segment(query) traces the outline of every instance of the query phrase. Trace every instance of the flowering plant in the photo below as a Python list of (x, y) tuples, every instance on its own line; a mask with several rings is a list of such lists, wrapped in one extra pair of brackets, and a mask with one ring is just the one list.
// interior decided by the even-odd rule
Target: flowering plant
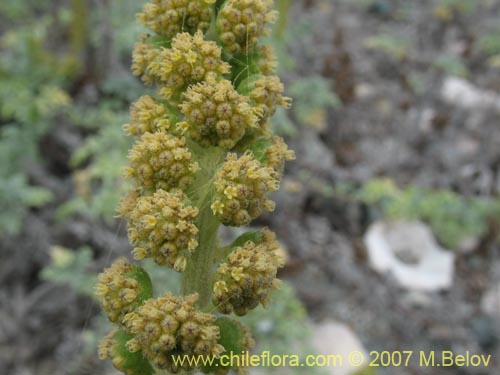
[[(291, 100), (283, 95), (284, 87), (275, 73), (276, 63), (271, 47), (260, 43), (261, 36), (266, 35), (277, 16), (272, 0), (151, 0), (138, 15), (138, 20), (155, 33), (141, 36), (134, 49), (132, 71), (147, 84), (156, 86), (156, 97), (144, 96), (131, 106), (130, 124), (124, 126), (126, 133), (137, 139), (129, 153), (129, 164), (124, 174), (134, 182), (134, 188), (121, 201), (117, 214), (127, 221), (129, 238), (135, 259), (152, 258), (159, 266), (168, 267), (182, 273), (182, 288), (178, 296), (169, 292), (158, 298), (153, 298), (153, 287), (148, 274), (141, 268), (121, 258), (100, 275), (96, 292), (109, 319), (117, 326), (100, 344), (99, 352), (101, 359), (110, 359), (116, 368), (129, 375), (146, 375), (162, 369), (172, 373), (194, 371), (191, 361), (179, 365), (175, 358), (181, 356), (210, 356), (217, 358), (223, 353), (240, 354), (254, 345), (249, 331), (239, 322), (222, 314), (244, 315), (260, 304), (267, 306), (271, 291), (279, 286), (277, 271), (283, 264), (275, 235), (268, 229), (245, 233), (228, 246), (221, 245), (216, 234), (220, 225), (233, 226), (247, 225), (264, 211), (273, 211), (275, 206), (268, 193), (278, 190), (285, 161), (294, 159), (294, 155), (281, 138), (272, 134), (269, 121), (277, 106), (289, 107)], [(205, 373), (227, 373), (231, 368), (217, 364), (199, 369)]]

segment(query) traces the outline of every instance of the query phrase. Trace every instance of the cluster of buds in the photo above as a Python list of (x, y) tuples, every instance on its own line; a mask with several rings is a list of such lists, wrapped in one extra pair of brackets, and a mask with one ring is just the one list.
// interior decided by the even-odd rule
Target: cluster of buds
[(247, 97), (239, 94), (230, 81), (226, 80), (217, 81), (211, 79), (191, 87), (183, 94), (185, 101), (181, 106), (181, 111), (186, 116), (185, 127), (188, 131), (189, 136), (203, 146), (217, 146), (228, 150), (234, 147), (249, 129), (256, 126), (255, 110), (249, 105)]
[(219, 327), (214, 324), (216, 317), (212, 314), (204, 313), (197, 310), (195, 306), (198, 299), (198, 294), (192, 294), (185, 297), (177, 297), (168, 292), (162, 297), (146, 301), (141, 307), (125, 316), (125, 323), (134, 337), (126, 343), (128, 350), (133, 353), (142, 350), (145, 356), (155, 367), (168, 370), (175, 373), (182, 369), (189, 370), (194, 366), (188, 361), (181, 365), (172, 360), (181, 353), (195, 358), (200, 355), (217, 357), (226, 349), (217, 342), (220, 337)]
[(133, 251), (135, 259), (139, 260), (148, 257), (153, 258), (158, 265), (167, 265), (178, 271), (184, 271), (190, 253), (195, 250), (198, 245), (197, 238), (198, 228), (193, 224), (199, 209), (183, 205), (184, 194), (180, 190), (170, 193), (163, 190), (158, 190), (151, 196), (139, 197), (135, 206), (129, 214), (129, 238), (132, 245), (136, 246)]
[(162, 131), (151, 133), (148, 132), (142, 135), (129, 152), (129, 156), (130, 166), (126, 168), (125, 175), (135, 180), (138, 187), (149, 192), (153, 192), (159, 189), (170, 190), (174, 188), (186, 189), (190, 185), (193, 176), (198, 169), (198, 164), (192, 159), (192, 155), (187, 146), (185, 138), (180, 138)]
[[(96, 293), (109, 319), (118, 327), (102, 340), (99, 350), (101, 359), (110, 359), (115, 367), (127, 375), (152, 375), (155, 371), (188, 372), (196, 368), (192, 362), (174, 360), (186, 356), (205, 356), (217, 359), (222, 353), (238, 355), (255, 345), (248, 329), (235, 319), (221, 314), (244, 315), (260, 304), (268, 306), (272, 290), (280, 286), (276, 271), (283, 266), (279, 245), (273, 233), (267, 229), (243, 235), (228, 246), (221, 247), (216, 234), (220, 225), (235, 226), (247, 225), (264, 211), (273, 212), (275, 205), (268, 194), (278, 190), (286, 161), (294, 159), (294, 154), (280, 137), (273, 135), (269, 121), (279, 105), (288, 109), (291, 100), (284, 96), (284, 86), (275, 74), (276, 61), (271, 46), (259, 43), (277, 16), (272, 0), (151, 0), (138, 15), (138, 20), (155, 34), (142, 34), (133, 51), (132, 72), (156, 90), (154, 94), (143, 96), (131, 106), (130, 123), (124, 126), (126, 134), (135, 138), (124, 174), (134, 186), (119, 204), (118, 215), (127, 221), (128, 234), (135, 260), (150, 258), (159, 266), (181, 273), (182, 286), (178, 296), (170, 292), (155, 298), (149, 275), (141, 268), (120, 259), (100, 275)], [(231, 368), (217, 365), (197, 368), (204, 373), (226, 374)]]
[(269, 31), (267, 25), (273, 23), (277, 17), (277, 12), (273, 10), (273, 0), (227, 0), (217, 17), (217, 25), (220, 30), (220, 39), (226, 49), (230, 52), (235, 54), (253, 49), (262, 35), (267, 35)]
[(216, 195), (211, 207), (214, 213), (223, 224), (233, 226), (240, 226), (245, 225), (260, 215), (263, 208), (267, 211), (273, 211), (275, 206), (274, 202), (267, 198), (268, 192), (278, 190), (279, 186), (279, 177), (273, 168), (262, 165), (262, 163), (255, 159), (251, 152), (247, 152), (239, 158), (237, 154), (233, 153), (228, 154), (225, 162), (215, 176), (215, 183)]
[(279, 252), (280, 247), (273, 233), (265, 229), (258, 233), (258, 238), (254, 243), (251, 239), (242, 246), (237, 247), (228, 255), (227, 260), (221, 263), (216, 271), (215, 278), (213, 300), (218, 309), (221, 313), (228, 314), (234, 312), (240, 316), (244, 315), (249, 311), (261, 304), (266, 307), (268, 305), (271, 291), (279, 287), (280, 282), (276, 277), (278, 268), (283, 266), (283, 260)]
[(150, 96), (142, 96), (138, 101), (131, 106), (130, 117), (131, 123), (124, 126), (125, 130), (128, 135), (141, 137), (140, 136), (146, 133), (153, 133), (162, 130), (167, 130), (172, 128), (172, 122), (169, 116), (169, 112), (165, 105), (157, 101)]
[(99, 275), (96, 290), (96, 294), (102, 302), (102, 306), (110, 321), (121, 325), (126, 314), (132, 311), (142, 303), (148, 296), (151, 289), (151, 285), (145, 277), (144, 271), (141, 268), (133, 266), (124, 259), (118, 259), (112, 266)]

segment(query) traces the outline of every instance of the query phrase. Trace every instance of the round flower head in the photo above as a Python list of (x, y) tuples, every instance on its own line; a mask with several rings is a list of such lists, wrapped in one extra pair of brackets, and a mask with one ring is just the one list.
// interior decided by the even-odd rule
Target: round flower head
[(198, 247), (197, 237), (198, 229), (193, 223), (198, 213), (197, 209), (183, 204), (184, 194), (180, 191), (169, 193), (163, 190), (159, 190), (152, 195), (138, 198), (136, 205), (129, 215), (128, 228), (128, 233), (131, 244), (136, 246), (133, 252), (136, 259), (142, 259), (148, 257), (152, 257), (157, 264), (169, 266), (180, 272), (184, 271), (188, 257)]
[(133, 146), (129, 153), (129, 167), (125, 169), (125, 176), (133, 178), (140, 187), (147, 192), (151, 192), (159, 189), (170, 190), (173, 188), (185, 189), (191, 183), (193, 174), (198, 170), (198, 164), (192, 160), (192, 156), (186, 144), (186, 140), (166, 133), (162, 131), (152, 133), (144, 133)]
[(251, 152), (247, 152), (239, 158), (233, 153), (229, 153), (225, 162), (217, 173), (215, 179), (216, 197), (211, 206), (212, 210), (216, 216), (224, 225), (237, 226), (245, 225), (260, 215), (263, 209), (270, 211), (274, 210), (275, 205), (273, 201), (267, 199), (267, 193), (271, 191), (276, 191), (279, 187), (279, 176), (273, 168), (263, 166), (260, 162), (256, 160)]
[(184, 90), (187, 86), (201, 81), (210, 76), (217, 78), (230, 72), (230, 65), (221, 60), (221, 49), (214, 41), (206, 41), (202, 33), (198, 31), (194, 36), (187, 33), (178, 34), (172, 41), (171, 49), (162, 48), (157, 54), (155, 59), (147, 66), (146, 73), (148, 77), (152, 77), (156, 83), (160, 86), (160, 95), (165, 98), (169, 99)]
[(142, 96), (138, 101), (132, 104), (130, 114), (131, 123), (124, 126), (126, 133), (133, 136), (140, 136), (145, 133), (148, 132), (152, 133), (161, 130), (169, 129), (170, 131), (174, 130), (169, 117), (169, 112), (166, 106), (158, 102), (150, 96)]
[(157, 299), (149, 299), (140, 308), (126, 316), (126, 325), (135, 337), (126, 344), (131, 353), (142, 349), (143, 353), (157, 368), (166, 369), (174, 374), (181, 370), (189, 371), (195, 367), (185, 360), (183, 367), (174, 363), (174, 357), (191, 356), (219, 356), (225, 349), (217, 343), (219, 336), (219, 328), (213, 324), (216, 319), (214, 315), (197, 311), (195, 305), (198, 299), (198, 294), (193, 294), (183, 297), (177, 297), (168, 292), (164, 296)]
[(280, 286), (280, 281), (276, 279), (277, 269), (283, 266), (283, 260), (278, 254), (279, 244), (276, 240), (273, 233), (268, 230), (262, 232), (263, 240), (257, 243), (248, 240), (243, 246), (238, 247), (229, 254), (226, 261), (220, 264), (214, 277), (214, 287), (213, 302), (219, 311), (226, 314), (234, 312), (240, 316), (245, 314), (259, 305), (267, 306), (271, 291)]
[(134, 267), (123, 259), (119, 259), (113, 263), (113, 265), (98, 276), (98, 282), (96, 288), (96, 294), (99, 298), (102, 306), (110, 321), (117, 323), (121, 323), (124, 316), (138, 306), (142, 301), (141, 297), (145, 291), (139, 282), (133, 276)]
[(192, 86), (183, 95), (185, 102), (181, 104), (181, 112), (186, 116), (186, 122), (181, 125), (185, 127), (190, 138), (205, 146), (218, 146), (227, 149), (231, 149), (245, 134), (247, 130), (256, 126), (257, 118), (248, 102), (248, 98), (237, 92), (230, 81), (224, 80), (217, 82), (211, 79), (205, 82)]
[(259, 38), (264, 35), (268, 35), (267, 25), (274, 22), (277, 16), (277, 12), (272, 10), (273, 4), (273, 0), (227, 0), (224, 4), (217, 17), (217, 26), (220, 33), (220, 39), (225, 47), (230, 53), (237, 54), (241, 52), (248, 53), (256, 44)]
[(157, 33), (170, 39), (177, 34), (185, 31), (192, 34), (198, 30), (206, 31), (210, 24), (213, 12), (213, 4), (216, 0), (152, 0), (151, 2), (144, 5), (142, 12), (137, 14), (138, 20), (144, 25)]

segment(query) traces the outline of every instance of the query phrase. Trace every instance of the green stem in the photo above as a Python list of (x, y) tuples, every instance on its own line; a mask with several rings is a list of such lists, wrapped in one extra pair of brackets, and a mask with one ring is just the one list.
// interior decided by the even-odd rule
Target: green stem
[(198, 239), (199, 245), (189, 260), (186, 269), (183, 274), (182, 280), (181, 293), (184, 295), (195, 293), (199, 293), (199, 299), (198, 304), (200, 309), (205, 310), (209, 309), (211, 296), (212, 284), (212, 268), (214, 264), (218, 242), (217, 233), (220, 223), (211, 210), (211, 204), (214, 193), (213, 179), (215, 174), (223, 159), (224, 151), (217, 149), (200, 149), (195, 145), (189, 145), (194, 154), (198, 156), (198, 161), (201, 168), (193, 184), (193, 189), (187, 192), (188, 196), (198, 209), (199, 213), (195, 223), (199, 230), (199, 235)]
[(200, 230), (199, 237), (199, 246), (189, 261), (183, 276), (182, 294), (198, 293), (200, 297), (198, 302), (200, 309), (206, 309), (210, 302), (212, 285), (211, 281), (212, 275), (213, 257), (217, 242), (217, 230), (219, 226), (219, 221), (214, 217), (209, 204), (199, 215), (197, 219), (197, 223)]
[(281, 40), (284, 36), (287, 29), (289, 19), (289, 15), (292, 3), (291, 0), (277, 0), (277, 9), (279, 13), (279, 17), (274, 29), (273, 35), (276, 39)]

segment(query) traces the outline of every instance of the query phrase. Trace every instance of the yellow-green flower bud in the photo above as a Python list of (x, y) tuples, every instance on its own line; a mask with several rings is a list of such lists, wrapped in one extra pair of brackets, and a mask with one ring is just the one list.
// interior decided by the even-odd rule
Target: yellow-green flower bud
[(111, 267), (104, 270), (98, 277), (98, 282), (96, 286), (96, 294), (99, 298), (102, 306), (110, 321), (117, 323), (121, 323), (124, 316), (141, 304), (145, 296), (150, 297), (151, 287), (149, 279), (145, 272), (138, 268), (131, 265), (124, 259), (118, 259)]
[(267, 25), (273, 23), (277, 17), (277, 12), (273, 10), (273, 0), (226, 0), (217, 17), (217, 25), (220, 35), (220, 39), (224, 46), (230, 53), (237, 54), (241, 52), (248, 53), (256, 44), (259, 38), (264, 35), (268, 35), (268, 30)]
[(142, 12), (137, 14), (138, 21), (158, 34), (170, 38), (181, 32), (185, 31), (192, 34), (198, 30), (206, 31), (210, 24), (213, 13), (213, 4), (216, 0), (152, 0), (151, 2), (144, 5)]
[(116, 329), (112, 331), (100, 341), (98, 348), (98, 355), (101, 360), (111, 360), (114, 367), (126, 375), (152, 375), (154, 371), (150, 364), (143, 356), (141, 352), (132, 353), (125, 347), (125, 343), (133, 337), (120, 330)]
[(159, 94), (166, 99), (170, 99), (178, 95), (190, 85), (204, 80), (210, 77), (218, 78), (230, 72), (230, 65), (221, 59), (221, 49), (214, 41), (206, 41), (202, 32), (198, 32), (193, 36), (188, 33), (178, 34), (172, 41), (171, 48), (166, 49), (162, 48), (157, 54), (155, 59), (148, 64), (146, 71), (146, 75), (152, 78), (160, 87)]
[(258, 109), (259, 125), (261, 126), (275, 113), (277, 105), (279, 105), (285, 108), (290, 108), (291, 104), (291, 98), (283, 96), (284, 86), (277, 76), (264, 76), (254, 82), (252, 86), (253, 88), (249, 94), (252, 105)]
[(263, 209), (267, 211), (274, 211), (275, 203), (267, 198), (267, 193), (271, 191), (276, 191), (279, 187), (279, 175), (273, 168), (264, 166), (260, 162), (256, 160), (251, 152), (247, 152), (239, 158), (236, 153), (229, 153), (223, 165), (216, 174), (215, 180), (216, 196), (211, 206), (213, 212), (216, 216), (224, 225), (237, 226), (245, 225), (260, 215)]
[(150, 96), (142, 96), (139, 100), (131, 105), (130, 115), (131, 123), (124, 126), (125, 131), (128, 135), (135, 136), (140, 136), (146, 132), (153, 133), (160, 130), (168, 130), (172, 133), (174, 129), (170, 120), (168, 108), (164, 105), (158, 102)]
[(291, 105), (292, 99), (283, 95), (284, 90), (284, 86), (277, 76), (262, 76), (261, 74), (250, 76), (238, 85), (238, 92), (248, 96), (250, 100), (250, 104), (253, 108), (258, 118), (257, 127), (248, 133), (253, 137), (246, 137), (243, 143), (238, 145), (239, 148), (243, 147), (243, 149), (253, 142), (254, 137), (260, 136), (269, 137), (271, 124), (270, 119), (274, 114), (278, 105), (288, 109)]
[(276, 54), (273, 47), (270, 45), (259, 45), (257, 48), (258, 63), (259, 71), (264, 75), (270, 75), (275, 73), (278, 65), (277, 60)]
[(192, 252), (198, 247), (197, 239), (198, 229), (194, 224), (194, 220), (198, 214), (198, 209), (183, 204), (185, 197), (181, 190), (170, 193), (160, 189), (151, 196), (139, 197), (136, 205), (129, 215), (128, 228), (128, 233), (131, 244), (135, 246), (133, 253), (137, 260), (149, 257), (153, 258), (156, 263), (169, 266), (180, 272), (184, 271), (187, 260)]
[(283, 266), (283, 259), (278, 253), (279, 245), (273, 233), (266, 229), (262, 231), (263, 239), (258, 243), (247, 241), (243, 246), (238, 247), (229, 254), (226, 261), (220, 264), (214, 277), (213, 302), (219, 311), (226, 314), (233, 312), (240, 316), (245, 314), (259, 305), (267, 306), (271, 291), (279, 287), (280, 281), (276, 279), (277, 269)]
[(295, 154), (293, 150), (288, 149), (287, 145), (281, 137), (277, 136), (273, 136), (271, 139), (272, 145), (265, 149), (266, 164), (271, 167), (277, 172), (281, 175), (283, 171), (286, 160), (287, 161), (295, 160)]
[(157, 368), (166, 369), (174, 374), (182, 369), (190, 371), (193, 367), (187, 360), (182, 368), (176, 367), (172, 359), (178, 356), (219, 356), (225, 348), (218, 344), (219, 334), (219, 327), (213, 324), (216, 319), (214, 315), (197, 311), (195, 305), (198, 299), (198, 294), (193, 294), (183, 297), (177, 297), (168, 292), (163, 297), (148, 300), (140, 308), (126, 316), (126, 325), (135, 337), (126, 344), (130, 351), (142, 350), (145, 357), (151, 361)]
[(189, 136), (203, 146), (217, 146), (230, 150), (245, 134), (247, 130), (256, 126), (257, 117), (249, 103), (247, 97), (239, 94), (228, 79), (217, 82), (211, 79), (190, 87), (183, 96), (185, 101), (181, 106), (181, 111), (186, 117), (185, 127)]
[(144, 83), (151, 85), (154, 81), (153, 77), (149, 76), (146, 72), (149, 65), (156, 57), (160, 51), (159, 49), (154, 49), (151, 45), (147, 43), (148, 36), (144, 34), (140, 36), (140, 41), (134, 45), (134, 48), (132, 56), (132, 73), (136, 76), (140, 76)]
[(162, 131), (152, 133), (145, 133), (138, 139), (129, 153), (129, 167), (125, 169), (125, 176), (133, 178), (136, 181), (137, 185), (147, 192), (151, 192), (159, 189), (170, 190), (174, 188), (186, 189), (190, 184), (193, 176), (198, 169), (198, 164), (192, 160), (192, 156), (186, 144), (186, 140), (166, 133)]
[(116, 349), (116, 345), (119, 343), (114, 339), (114, 335), (119, 331), (116, 329), (111, 332), (100, 341), (98, 348), (98, 355), (101, 360), (111, 360), (114, 367), (120, 371), (125, 373), (124, 364), (126, 360), (126, 357), (121, 355)]
[(139, 193), (135, 190), (130, 190), (125, 196), (120, 199), (118, 206), (116, 210), (116, 217), (123, 218), (127, 218), (132, 210), (133, 210), (136, 204), (139, 197)]

